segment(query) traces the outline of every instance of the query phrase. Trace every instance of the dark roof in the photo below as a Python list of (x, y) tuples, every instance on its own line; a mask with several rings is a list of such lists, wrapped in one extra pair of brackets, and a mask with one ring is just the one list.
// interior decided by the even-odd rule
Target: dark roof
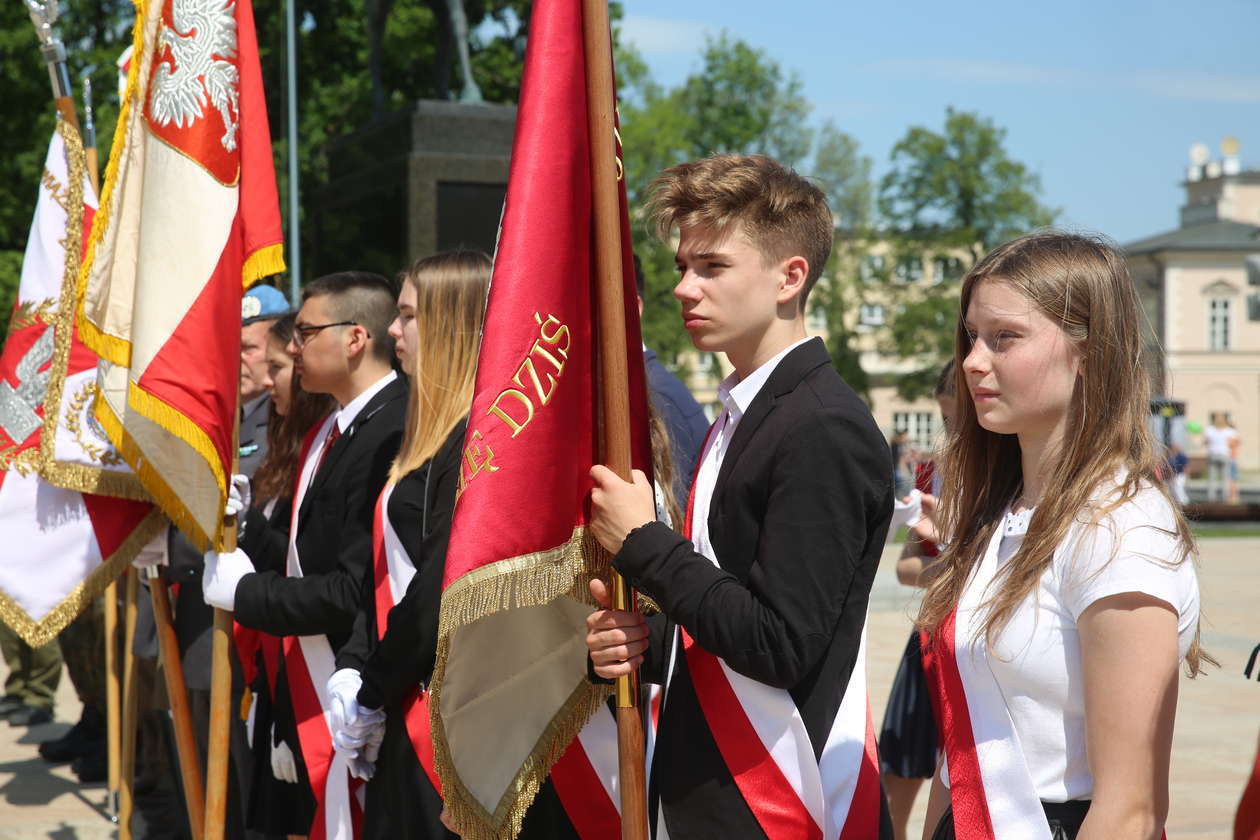
[(1218, 220), (1185, 226), (1171, 231), (1127, 244), (1122, 249), (1131, 255), (1177, 250), (1218, 251), (1260, 251), (1260, 226), (1229, 220)]

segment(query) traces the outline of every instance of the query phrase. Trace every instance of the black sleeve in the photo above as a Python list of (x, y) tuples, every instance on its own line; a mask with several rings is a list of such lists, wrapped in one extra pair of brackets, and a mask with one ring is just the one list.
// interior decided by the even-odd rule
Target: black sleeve
[[(363, 682), (358, 699), (367, 709), (400, 703), (418, 683), (429, 679), (434, 669), (440, 604), (447, 546), (449, 541), (461, 461), (462, 427), (459, 427), (431, 464), (427, 481), (421, 481), (420, 509), (409, 504), (408, 534), (398, 533), (416, 565), (416, 571), (404, 596), (389, 612), (386, 633), (361, 671)], [(427, 533), (421, 534), (422, 522), (427, 525)], [(427, 518), (422, 507), (428, 499)]]
[(691, 542), (657, 522), (632, 531), (614, 562), (616, 567), (661, 606), (665, 614), (688, 630), (697, 642), (742, 674), (774, 687), (790, 688), (811, 671), (828, 648), (871, 536), (868, 522), (877, 522), (887, 483), (883, 448), (869, 445), (869, 433), (838, 410), (816, 410), (783, 439), (774, 458), (755, 558), (746, 585), (695, 551)]
[(372, 532), (375, 502), (386, 480), (391, 463), (399, 448), (401, 428), (385, 434), (366, 451), (347, 452), (342, 460), (346, 465), (345, 472), (335, 476), (336, 485), (344, 495), (341, 500), (340, 535), (335, 566), (328, 571), (291, 578), (272, 570), (246, 575), (238, 584), (235, 600), (237, 618), (243, 625), (276, 635), (311, 635), (348, 636), (363, 605), (363, 588), (372, 564)]
[(291, 506), (291, 500), (281, 499), (277, 503), (272, 515), (268, 518), (259, 508), (252, 508), (246, 513), (238, 545), (248, 556), (257, 571), (272, 571), (282, 574), (286, 572)]

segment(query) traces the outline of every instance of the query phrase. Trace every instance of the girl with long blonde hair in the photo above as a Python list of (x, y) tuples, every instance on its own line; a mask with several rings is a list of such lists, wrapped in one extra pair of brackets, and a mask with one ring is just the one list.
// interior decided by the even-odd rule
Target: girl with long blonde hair
[(1159, 457), (1148, 430), (1149, 393), (1141, 309), (1122, 257), (1100, 238), (1051, 231), (1025, 236), (994, 249), (964, 279), (955, 355), (956, 407), (943, 462), (938, 526), (947, 543), (920, 611), (925, 661), (946, 747), (943, 767), (934, 780), (924, 837), (940, 839), (1160, 838), (1168, 806), (1168, 774), (1180, 664), (1195, 675), (1209, 658), (1198, 648), (1199, 594), (1194, 568), (1195, 546), (1186, 522), (1157, 477)]
[(372, 651), (359, 671), (339, 670), (328, 683), (334, 700), (334, 745), (347, 755), (353, 774), (368, 781), (363, 826), (363, 838), (450, 837), (440, 822), (441, 800), (431, 774), (432, 753), (417, 744), (427, 743), (427, 696), (424, 691), (434, 665), (441, 586), (461, 464), (467, 416), (472, 401), (476, 363), (492, 263), (482, 252), (452, 251), (419, 260), (402, 274), (397, 317), (389, 329), (404, 371), (411, 378), (410, 401), (401, 445), (377, 504), (374, 532), (374, 578), (366, 597), (375, 598), (377, 627), (357, 622), (355, 635), (368, 634), (380, 644), (360, 639), (356, 646)]

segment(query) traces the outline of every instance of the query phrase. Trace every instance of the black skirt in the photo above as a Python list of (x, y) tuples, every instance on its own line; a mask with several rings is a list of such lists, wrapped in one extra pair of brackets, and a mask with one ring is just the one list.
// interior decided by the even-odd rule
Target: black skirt
[(939, 738), (930, 697), (930, 691), (922, 662), (919, 632), (912, 632), (894, 680), (885, 714), (878, 744), (883, 773), (906, 778), (930, 778), (935, 771)]
[[(1062, 803), (1050, 803), (1042, 802), (1051, 833), (1052, 840), (1075, 840), (1091, 804), (1089, 800), (1078, 800)], [(952, 809), (951, 805), (945, 811), (933, 832), (932, 840), (956, 840)]]

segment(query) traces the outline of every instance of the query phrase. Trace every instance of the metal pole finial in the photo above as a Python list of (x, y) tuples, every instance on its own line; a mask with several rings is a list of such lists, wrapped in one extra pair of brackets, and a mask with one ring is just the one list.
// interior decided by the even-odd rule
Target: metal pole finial
[(48, 66), (55, 99), (64, 99), (72, 96), (69, 74), (66, 65), (66, 50), (54, 28), (60, 12), (58, 0), (24, 0), (29, 15), (40, 43), (40, 50)]

